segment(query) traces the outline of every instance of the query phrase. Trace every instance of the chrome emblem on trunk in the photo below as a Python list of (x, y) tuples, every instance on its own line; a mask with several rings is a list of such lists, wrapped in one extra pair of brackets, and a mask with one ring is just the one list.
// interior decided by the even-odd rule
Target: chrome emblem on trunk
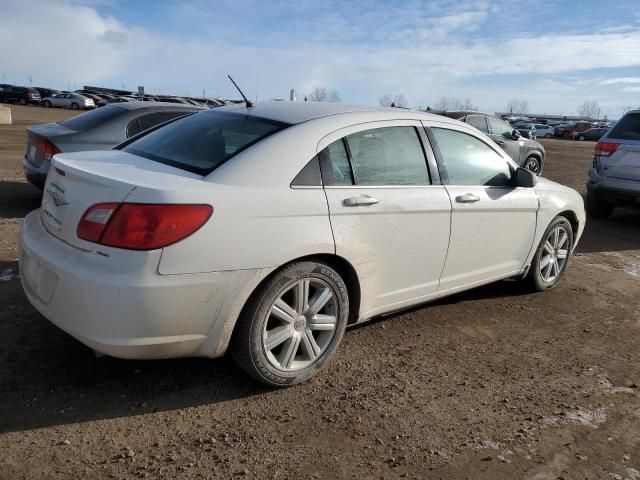
[(55, 183), (51, 183), (51, 188), (47, 188), (47, 192), (50, 196), (57, 208), (58, 207), (70, 204), (66, 200), (64, 196), (64, 190)]

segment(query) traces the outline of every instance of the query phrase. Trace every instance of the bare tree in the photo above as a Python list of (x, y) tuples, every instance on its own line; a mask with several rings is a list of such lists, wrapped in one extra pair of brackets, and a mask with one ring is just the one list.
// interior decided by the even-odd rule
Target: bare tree
[(408, 101), (403, 93), (397, 93), (395, 94), (385, 94), (379, 98), (379, 104), (382, 106), (391, 107), (391, 106), (399, 108), (408, 108)]
[(321, 102), (340, 102), (341, 100), (338, 90), (334, 89), (328, 90), (324, 87), (315, 87), (308, 96), (308, 101)]
[(524, 100), (514, 99), (510, 99), (505, 108), (505, 112), (508, 112), (512, 114), (521, 115), (528, 112), (529, 108), (528, 101)]
[(341, 102), (341, 97), (340, 99), (339, 91), (336, 89), (330, 89), (327, 96), (327, 101), (330, 102)]
[(462, 99), (459, 97), (453, 97), (441, 96), (434, 106), (434, 110), (477, 110), (477, 106), (473, 105), (473, 104), (470, 98)]
[(308, 96), (309, 101), (321, 102), (325, 102), (327, 99), (327, 92), (326, 88), (322, 87), (315, 87)]
[(597, 101), (589, 100), (585, 100), (578, 108), (579, 115), (587, 118), (596, 119), (600, 118), (600, 113), (601, 109)]

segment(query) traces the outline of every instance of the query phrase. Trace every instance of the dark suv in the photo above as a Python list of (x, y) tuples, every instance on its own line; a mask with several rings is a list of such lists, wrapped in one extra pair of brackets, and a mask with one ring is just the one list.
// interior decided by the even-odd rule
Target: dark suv
[(39, 104), (41, 100), (40, 94), (37, 89), (29, 87), (9, 86), (0, 91), (0, 101), (5, 102), (18, 102), (24, 105), (29, 103), (34, 104)]
[(531, 139), (525, 138), (515, 129), (508, 123), (496, 117), (483, 113), (472, 111), (445, 111), (443, 115), (465, 122), (486, 134), (496, 143), (519, 165), (539, 175), (541, 174), (544, 167), (545, 150), (541, 144)]

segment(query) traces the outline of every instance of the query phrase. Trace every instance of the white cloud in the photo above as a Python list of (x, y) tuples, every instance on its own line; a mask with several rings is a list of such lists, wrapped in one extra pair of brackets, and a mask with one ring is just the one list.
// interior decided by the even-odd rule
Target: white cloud
[(601, 82), (602, 85), (606, 85), (627, 84), (640, 84), (640, 77), (619, 77), (617, 78), (613, 78), (605, 80)]

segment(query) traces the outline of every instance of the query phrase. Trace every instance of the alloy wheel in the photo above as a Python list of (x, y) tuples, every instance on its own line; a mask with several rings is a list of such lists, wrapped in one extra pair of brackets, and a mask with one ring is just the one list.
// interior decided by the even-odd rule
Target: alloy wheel
[(267, 359), (272, 366), (282, 371), (294, 371), (304, 369), (318, 360), (328, 348), (336, 331), (339, 312), (336, 295), (331, 287), (322, 279), (309, 277), (298, 280), (287, 286), (278, 296), (269, 309), (262, 333), (263, 348)]
[(567, 261), (569, 250), (569, 235), (564, 225), (558, 225), (550, 231), (544, 243), (541, 261), (539, 262), (540, 274), (543, 280), (548, 283), (552, 283), (561, 273)]
[(524, 168), (536, 174), (538, 174), (540, 170), (540, 166), (538, 161), (535, 157), (530, 157), (525, 163)]

